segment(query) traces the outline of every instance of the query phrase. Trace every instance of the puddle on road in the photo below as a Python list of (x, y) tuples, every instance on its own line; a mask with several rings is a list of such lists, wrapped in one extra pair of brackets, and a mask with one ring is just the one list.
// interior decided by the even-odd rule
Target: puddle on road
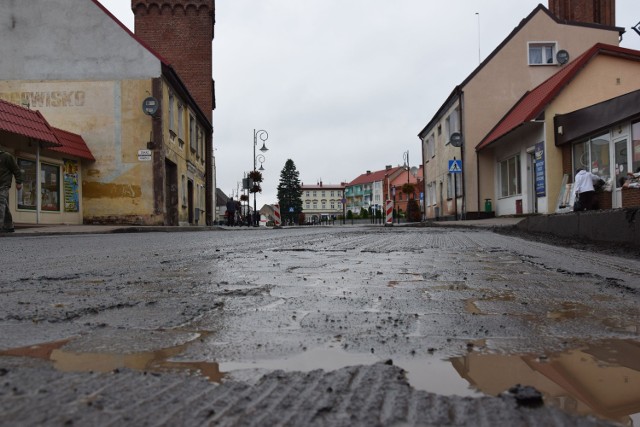
[[(443, 395), (472, 396), (497, 395), (516, 384), (530, 385), (542, 392), (545, 398), (545, 404), (558, 407), (571, 413), (583, 415), (591, 414), (627, 425), (640, 425), (640, 343), (632, 341), (610, 340), (583, 346), (560, 353), (541, 356), (528, 354), (522, 355), (490, 354), (472, 351), (460, 357), (442, 360), (435, 355), (423, 357), (395, 357), (392, 362), (407, 372), (408, 381), (414, 388)], [(57, 370), (81, 372), (91, 371), (108, 372), (122, 368), (154, 373), (181, 370), (201, 374), (217, 384), (234, 371), (256, 370), (259, 374), (262, 370), (308, 371), (319, 369), (330, 371), (349, 366), (373, 364), (382, 360), (374, 354), (350, 353), (335, 345), (312, 349), (286, 358), (245, 362), (178, 362), (170, 360), (183, 353), (193, 341), (160, 350), (127, 354), (65, 352), (64, 347), (70, 340), (55, 342), (3, 351), (0, 356), (18, 356), (39, 358), (51, 361)]]
[(51, 361), (55, 369), (65, 372), (111, 372), (118, 369), (126, 368), (137, 371), (157, 373), (173, 371), (187, 371), (199, 374), (214, 382), (220, 382), (225, 376), (219, 369), (219, 364), (214, 362), (174, 362), (169, 359), (185, 352), (192, 341), (179, 345), (154, 351), (146, 351), (127, 354), (109, 353), (73, 352), (64, 350), (64, 346), (72, 340), (68, 339), (59, 341), (1, 351), (0, 356), (13, 356), (37, 358)]

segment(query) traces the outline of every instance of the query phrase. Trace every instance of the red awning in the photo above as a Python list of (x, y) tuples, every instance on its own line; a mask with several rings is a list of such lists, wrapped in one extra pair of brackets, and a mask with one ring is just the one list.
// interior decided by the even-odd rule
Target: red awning
[(50, 147), (51, 150), (64, 153), (68, 155), (90, 160), (95, 160), (94, 156), (93, 156), (82, 137), (80, 135), (57, 128), (53, 127), (53, 131), (58, 140), (63, 145), (60, 147)]
[(51, 127), (39, 111), (32, 110), (1, 100), (0, 101), (0, 129), (11, 133), (24, 136), (38, 140), (45, 146), (53, 147), (62, 145), (55, 136)]

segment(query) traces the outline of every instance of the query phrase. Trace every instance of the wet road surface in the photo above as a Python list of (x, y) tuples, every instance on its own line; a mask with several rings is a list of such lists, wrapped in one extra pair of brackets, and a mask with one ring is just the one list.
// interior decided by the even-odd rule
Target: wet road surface
[[(1, 411), (10, 415), (0, 425), (79, 422), (107, 425), (107, 415), (119, 421), (145, 420), (156, 426), (173, 420), (186, 425), (265, 425), (277, 423), (293, 425), (390, 425), (395, 423), (449, 425), (494, 425), (498, 420), (513, 425), (605, 425), (606, 420), (640, 424), (640, 261), (530, 241), (481, 230), (426, 228), (328, 227), (270, 230), (35, 237), (15, 239), (0, 248), (3, 269), (0, 347)], [(544, 406), (532, 412), (515, 405), (510, 397), (493, 398), (516, 384), (532, 385), (544, 395)], [(566, 414), (594, 415), (599, 418), (579, 418)]]

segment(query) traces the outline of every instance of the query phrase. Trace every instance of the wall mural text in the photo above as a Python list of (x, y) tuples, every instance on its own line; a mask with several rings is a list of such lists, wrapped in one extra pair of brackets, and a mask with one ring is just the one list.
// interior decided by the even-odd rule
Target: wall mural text
[(85, 91), (41, 91), (39, 92), (0, 92), (0, 99), (22, 106), (29, 106), (29, 108), (56, 107), (77, 107), (84, 106), (86, 100)]

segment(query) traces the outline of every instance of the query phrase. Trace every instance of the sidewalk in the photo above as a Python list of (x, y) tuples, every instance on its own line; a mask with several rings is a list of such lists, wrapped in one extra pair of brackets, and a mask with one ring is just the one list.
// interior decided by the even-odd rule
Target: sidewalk
[[(189, 232), (214, 231), (238, 229), (248, 230), (252, 228), (246, 227), (202, 226), (146, 226), (124, 225), (87, 225), (83, 224), (73, 225), (65, 224), (61, 225), (55, 224), (46, 225), (24, 224), (16, 224), (15, 233), (1, 233), (0, 237), (25, 236), (65, 235), (86, 234), (134, 233), (147, 232)], [(423, 226), (446, 227), (478, 227), (483, 228), (506, 227), (515, 226), (525, 218), (501, 217), (479, 220), (451, 221), (430, 221), (422, 223), (408, 223), (394, 224), (394, 226), (407, 227)], [(342, 227), (337, 224), (329, 227)]]
[(216, 226), (211, 227), (207, 226), (145, 226), (123, 225), (96, 225), (74, 224), (53, 224), (45, 225), (23, 224), (16, 224), (14, 233), (1, 233), (0, 237), (25, 236), (67, 235), (86, 234), (134, 233), (147, 232), (183, 232), (206, 231), (217, 231), (223, 228)]

